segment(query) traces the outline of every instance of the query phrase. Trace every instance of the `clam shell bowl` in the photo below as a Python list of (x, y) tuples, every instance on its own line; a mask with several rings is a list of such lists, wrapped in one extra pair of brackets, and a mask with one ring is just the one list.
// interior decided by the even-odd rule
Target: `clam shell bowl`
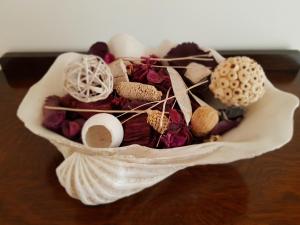
[[(70, 52), (59, 56), (45, 75), (36, 83), (29, 90), (18, 108), (17, 115), (31, 132), (48, 140), (63, 154), (64, 160), (55, 170), (60, 183), (71, 197), (78, 199), (84, 204), (91, 205), (106, 204), (136, 193), (161, 181), (177, 171), (190, 166), (198, 165), (227, 163), (242, 159), (254, 157), (279, 148), (291, 140), (293, 133), (293, 114), (299, 103), (297, 96), (279, 90), (266, 79), (266, 93), (258, 102), (248, 107), (245, 118), (239, 126), (224, 135), (221, 142), (204, 143), (169, 149), (160, 150), (137, 145), (132, 145), (123, 147), (98, 149), (90, 148), (67, 139), (41, 126), (42, 116), (42, 106), (46, 97), (53, 94), (61, 96), (66, 94), (63, 87), (63, 72), (69, 63), (79, 58), (80, 54)], [(125, 56), (137, 57), (152, 54), (162, 56), (176, 44), (164, 40), (158, 48), (148, 48), (129, 35), (123, 34), (113, 37), (108, 43), (109, 49), (116, 57)], [(218, 62), (223, 57), (213, 50), (211, 50)]]

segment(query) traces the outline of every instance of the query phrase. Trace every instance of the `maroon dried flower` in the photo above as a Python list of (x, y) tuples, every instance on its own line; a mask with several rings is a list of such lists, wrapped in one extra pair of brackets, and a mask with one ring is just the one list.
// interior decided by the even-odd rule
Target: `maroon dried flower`
[(147, 79), (148, 67), (146, 65), (138, 64), (133, 64), (133, 69), (132, 73), (130, 77), (131, 81), (143, 83), (147, 83)]
[[(66, 112), (62, 110), (55, 110), (47, 109), (43, 108), (43, 118), (42, 125), (47, 128), (54, 131), (58, 131), (60, 129), (63, 122), (65, 120)], [(61, 101), (60, 97), (56, 96), (50, 96), (46, 98), (44, 105), (49, 106), (60, 106), (61, 102)]]
[[(190, 56), (194, 55), (198, 55), (207, 54), (208, 52), (201, 49), (199, 47), (196, 43), (189, 42), (185, 42), (185, 43), (180, 44), (170, 50), (165, 57), (166, 58), (173, 58)], [(213, 60), (209, 61), (203, 61), (189, 60), (171, 61), (168, 63), (172, 66), (187, 66), (189, 63), (194, 62), (203, 64), (203, 65), (212, 68), (210, 69), (214, 69), (217, 65), (218, 64), (212, 55), (211, 57), (207, 57)], [(177, 69), (180, 74), (183, 74), (185, 71), (185, 69)]]
[(93, 44), (88, 51), (88, 54), (92, 54), (100, 57), (103, 59), (104, 59), (106, 55), (109, 51), (107, 44), (104, 42), (97, 42)]
[(151, 69), (149, 69), (147, 74), (147, 78), (148, 82), (150, 82), (154, 84), (158, 84), (162, 82), (163, 82), (164, 78), (165, 77), (155, 71)]
[(82, 128), (85, 121), (84, 119), (77, 119), (73, 121), (67, 121), (69, 120), (64, 121), (62, 125), (62, 133), (66, 138), (73, 139), (79, 136)]
[(109, 64), (115, 60), (115, 56), (112, 54), (108, 52), (109, 53), (106, 53), (103, 59), (104, 59), (105, 63)]
[(156, 135), (154, 135), (151, 127), (147, 122), (147, 116), (148, 115), (144, 114), (133, 118), (127, 122), (123, 124), (124, 130), (124, 138), (122, 144), (124, 146), (134, 144), (138, 144), (143, 146), (154, 147), (156, 142)]
[(152, 58), (153, 57), (155, 58), (156, 56), (151, 56), (149, 57), (142, 57), (142, 63), (144, 64), (133, 64), (132, 68), (132, 72), (130, 77), (131, 81), (133, 81), (147, 84), (154, 85), (156, 88), (164, 93), (168, 92), (167, 91), (171, 86), (171, 82), (168, 73), (166, 73), (164, 69), (153, 67), (151, 66), (154, 65), (162, 65), (157, 61)]
[(165, 147), (170, 148), (174, 147), (178, 147), (190, 144), (192, 140), (192, 135), (189, 129), (184, 120), (183, 116), (177, 110), (173, 109), (172, 108), (169, 112), (169, 125), (168, 129), (165, 134), (161, 137), (161, 142), (164, 148)]
[(78, 100), (77, 100), (70, 95), (68, 94), (62, 97), (61, 98), (61, 104), (64, 108), (65, 107), (75, 108), (77, 104)]
[(123, 107), (129, 100), (123, 97), (115, 97), (111, 100), (113, 101), (111, 102), (113, 107), (119, 109), (123, 109)]
[[(69, 95), (67, 95), (62, 98), (62, 105), (65, 107), (75, 108), (82, 109), (90, 109), (107, 110), (111, 110), (112, 108), (112, 104), (113, 96), (111, 95), (106, 99), (105, 100), (101, 100), (94, 102), (87, 103), (81, 102)], [(96, 112), (79, 112), (77, 113), (86, 119), (96, 114)]]

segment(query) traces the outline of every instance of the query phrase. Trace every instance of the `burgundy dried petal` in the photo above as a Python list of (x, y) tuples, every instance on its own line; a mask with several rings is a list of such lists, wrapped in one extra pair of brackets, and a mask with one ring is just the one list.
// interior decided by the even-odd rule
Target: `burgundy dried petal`
[[(172, 98), (172, 99), (167, 100), (166, 107), (165, 106), (165, 111), (168, 111), (172, 109), (175, 99), (176, 98)], [(163, 104), (159, 104), (159, 105), (152, 109), (158, 109), (156, 110), (162, 111), (163, 109)]]
[(174, 135), (173, 138), (173, 140), (171, 144), (171, 147), (178, 147), (186, 145), (188, 138), (187, 136), (183, 135)]
[(211, 132), (211, 135), (221, 135), (235, 127), (240, 123), (240, 120), (223, 120), (219, 122), (214, 128)]
[[(173, 58), (189, 56), (206, 54), (209, 52), (204, 51), (201, 49), (199, 47), (196, 43), (189, 42), (185, 42), (185, 43), (180, 44), (170, 50), (165, 57), (166, 58)], [(207, 57), (213, 60), (209, 61), (202, 61), (188, 60), (172, 61), (168, 63), (172, 66), (187, 66), (189, 63), (194, 62), (203, 64), (203, 65), (212, 68), (210, 69), (214, 69), (218, 63), (216, 61), (213, 57)], [(183, 74), (185, 71), (185, 69), (177, 69), (180, 74)]]
[(77, 104), (78, 100), (77, 100), (70, 95), (68, 94), (66, 95), (61, 98), (61, 105), (64, 107), (75, 108)]
[[(112, 100), (113, 98), (111, 94), (107, 99), (94, 102), (87, 103), (81, 102), (77, 100), (73, 100), (72, 102), (72, 106), (73, 108), (84, 109), (90, 109), (107, 110), (111, 110), (112, 108)], [(96, 112), (79, 112), (80, 115), (86, 119), (98, 113)]]
[(115, 56), (114, 55), (110, 53), (106, 53), (103, 59), (104, 59), (105, 63), (109, 64), (114, 61), (115, 61)]
[(136, 107), (140, 106), (142, 106), (139, 108), (139, 110), (141, 110), (146, 109), (152, 105), (153, 104), (149, 104), (145, 106), (143, 106), (140, 105), (146, 104), (144, 103), (148, 103), (146, 101), (132, 100), (128, 100), (124, 105), (123, 103), (122, 109), (124, 110), (128, 110), (136, 108)]
[(146, 67), (145, 69), (143, 65), (134, 65), (132, 75), (130, 77), (131, 81), (136, 82), (147, 83), (147, 76), (148, 70)]
[(154, 84), (158, 84), (162, 82), (163, 80), (164, 82), (164, 76), (162, 76), (162, 74), (157, 73), (157, 72), (151, 69), (150, 69), (147, 74), (147, 78), (148, 82), (150, 82)]
[(171, 148), (172, 147), (178, 147), (186, 145), (191, 144), (192, 139), (192, 135), (189, 129), (184, 121), (184, 119), (181, 113), (174, 109), (169, 110), (169, 117), (170, 121), (168, 129), (166, 133), (162, 136), (161, 140), (163, 147)]
[(147, 115), (143, 114), (145, 115), (140, 115), (134, 118), (133, 118), (124, 124), (123, 123), (124, 131), (124, 136), (122, 145), (124, 146), (132, 144), (139, 144), (145, 146), (152, 147), (155, 142), (155, 135), (152, 134), (152, 130), (148, 123), (147, 122)]
[(67, 121), (67, 120), (63, 122), (62, 127), (62, 134), (67, 138), (72, 139), (79, 135), (81, 131), (83, 125), (85, 121), (86, 120), (80, 119), (76, 119), (78, 120), (71, 121)]
[[(47, 128), (54, 131), (58, 131), (61, 127), (62, 124), (65, 119), (66, 112), (62, 110), (55, 110), (47, 109), (43, 108), (43, 118), (42, 125)], [(60, 98), (57, 96), (50, 96), (45, 100), (45, 104), (43, 105), (52, 106), (60, 106), (60, 102), (61, 102)]]
[[(147, 84), (155, 85), (160, 91), (161, 88), (164, 93), (169, 89), (167, 88), (170, 87), (169, 83), (169, 78), (167, 74), (162, 72), (161, 68), (156, 68), (151, 66), (154, 65), (161, 65), (160, 62), (149, 58), (152, 57), (157, 57), (155, 56), (152, 56), (148, 57), (142, 57), (143, 60), (140, 62), (144, 64), (133, 64), (132, 68), (132, 72), (130, 78), (131, 81), (139, 82)], [(167, 85), (168, 85), (168, 87), (164, 87)], [(163, 81), (167, 80), (167, 82)]]
[(184, 123), (184, 119), (182, 115), (175, 109), (171, 109), (169, 112), (169, 116), (171, 123), (179, 124), (183, 124)]
[(88, 54), (92, 54), (100, 57), (103, 59), (104, 59), (109, 50), (108, 51), (108, 47), (106, 43), (104, 42), (97, 42), (93, 44), (88, 51)]
[(113, 97), (112, 103), (111, 101), (113, 107), (115, 108), (122, 109), (123, 107), (129, 100), (123, 97), (115, 97), (114, 99)]
[(163, 145), (163, 147), (171, 148), (176, 147), (184, 146), (190, 144), (192, 139), (192, 136), (188, 129), (184, 129), (180, 132), (175, 134), (175, 133), (168, 132), (161, 137), (161, 142)]

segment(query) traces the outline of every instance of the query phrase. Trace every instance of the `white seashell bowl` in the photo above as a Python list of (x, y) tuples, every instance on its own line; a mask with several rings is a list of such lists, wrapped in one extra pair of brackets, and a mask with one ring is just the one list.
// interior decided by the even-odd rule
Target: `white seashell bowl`
[[(133, 145), (115, 148), (104, 148), (100, 149), (92, 148), (76, 143), (48, 130), (41, 126), (42, 116), (42, 106), (46, 97), (53, 94), (62, 96), (66, 94), (63, 87), (63, 73), (67, 65), (74, 60), (78, 59), (81, 55), (77, 53), (66, 53), (59, 56), (43, 78), (31, 87), (18, 108), (17, 115), (27, 128), (37, 135), (47, 139), (62, 153), (65, 159), (55, 170), (60, 183), (71, 197), (78, 199), (85, 205), (95, 205), (109, 203), (138, 192), (159, 182), (179, 170), (190, 166), (198, 165), (228, 163), (234, 161), (254, 157), (279, 148), (291, 140), (293, 133), (293, 114), (299, 103), (298, 97), (279, 90), (266, 80), (266, 92), (262, 99), (249, 107), (244, 120), (238, 127), (225, 134), (222, 142), (207, 143), (162, 150), (154, 149), (138, 145)], [(148, 49), (132, 37), (124, 34), (111, 39), (109, 46), (115, 55), (133, 56), (146, 55), (153, 53), (160, 56), (164, 55), (172, 45), (169, 41), (157, 48)], [(214, 55), (218, 60), (222, 60), (221, 56), (214, 51)], [(137, 51), (131, 52), (134, 46), (137, 46)]]

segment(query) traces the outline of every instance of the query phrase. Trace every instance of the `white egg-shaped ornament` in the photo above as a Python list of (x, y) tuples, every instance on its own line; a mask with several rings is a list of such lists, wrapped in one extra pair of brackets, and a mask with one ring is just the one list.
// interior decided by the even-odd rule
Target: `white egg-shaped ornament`
[(111, 53), (116, 57), (129, 57), (127, 56), (134, 57), (139, 57), (144, 56), (146, 52), (146, 48), (137, 40), (133, 37), (127, 34), (119, 34), (110, 39), (109, 43), (108, 41), (109, 52)]
[(104, 113), (99, 113), (89, 118), (85, 123), (82, 129), (81, 133), (83, 144), (88, 147), (95, 148), (106, 148), (117, 147), (121, 144), (123, 139), (124, 133), (123, 127), (120, 121), (114, 116), (110, 114)]

